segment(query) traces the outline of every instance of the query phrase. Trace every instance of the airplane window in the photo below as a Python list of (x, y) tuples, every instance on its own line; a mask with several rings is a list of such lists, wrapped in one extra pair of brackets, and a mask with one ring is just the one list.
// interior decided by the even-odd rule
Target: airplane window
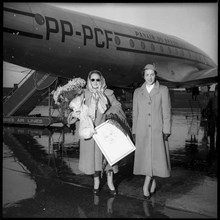
[(176, 47), (175, 52), (176, 50), (176, 55), (178, 55), (178, 49)]
[(172, 53), (171, 48), (169, 46), (168, 49), (169, 53)]
[(188, 51), (189, 55), (190, 59), (191, 58), (191, 54), (190, 51)]
[(155, 47), (153, 43), (151, 45), (151, 50), (154, 51), (155, 49)]
[(193, 53), (193, 59), (196, 59), (196, 55), (193, 51), (192, 55)]
[(130, 45), (133, 49), (134, 45), (135, 45), (133, 40), (131, 38), (130, 40), (129, 43), (130, 41)]
[(160, 51), (163, 52), (164, 51), (163, 46), (160, 46)]
[(181, 50), (182, 54), (183, 57), (184, 55), (184, 50)]
[(39, 14), (35, 14), (35, 22), (36, 20), (37, 24), (42, 25), (46, 22), (45, 21), (43, 17), (44, 16), (42, 16)]
[(114, 38), (116, 44), (119, 45), (120, 43), (120, 38), (117, 36), (115, 36), (115, 40)]
[(141, 43), (141, 48), (144, 49), (145, 49), (145, 45), (143, 41)]

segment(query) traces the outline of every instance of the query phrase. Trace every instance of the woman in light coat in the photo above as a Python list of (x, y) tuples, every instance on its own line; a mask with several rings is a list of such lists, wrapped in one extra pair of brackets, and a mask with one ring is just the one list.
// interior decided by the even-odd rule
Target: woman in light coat
[[(88, 108), (88, 113), (95, 127), (99, 125), (106, 120), (106, 118), (109, 114), (114, 113), (121, 117), (127, 119), (121, 107), (121, 103), (117, 100), (114, 94), (113, 90), (107, 89), (106, 83), (104, 78), (100, 71), (94, 70), (89, 73), (87, 80), (87, 87), (84, 92), (84, 103)], [(88, 139), (80, 139), (80, 148), (79, 169), (86, 174), (94, 176), (94, 194), (98, 193), (99, 189), (100, 181), (100, 173), (103, 169), (103, 163), (104, 157), (101, 151), (96, 143), (93, 138)], [(118, 172), (118, 165), (110, 166), (108, 163), (105, 169), (107, 176), (107, 183), (110, 190), (111, 194), (116, 195), (116, 190), (113, 183), (113, 174)]]
[(133, 100), (133, 118), (132, 131), (136, 147), (133, 173), (136, 175), (145, 175), (145, 179), (143, 189), (144, 198), (148, 200), (155, 191), (156, 193), (156, 182), (154, 176), (165, 177), (169, 177), (171, 169), (170, 164), (169, 151), (167, 142), (171, 132), (171, 106), (169, 92), (167, 87), (159, 84), (159, 83), (156, 79), (156, 69), (154, 65), (148, 63), (145, 67), (142, 73), (145, 80), (145, 83), (134, 91)]

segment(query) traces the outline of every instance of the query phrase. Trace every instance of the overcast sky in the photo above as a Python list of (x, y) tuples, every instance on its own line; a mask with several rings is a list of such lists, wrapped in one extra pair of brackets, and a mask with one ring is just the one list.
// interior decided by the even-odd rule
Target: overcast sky
[[(202, 50), (217, 64), (218, 33), (218, 3), (96, 3), (48, 3), (73, 10), (109, 19), (135, 25), (178, 37), (194, 45)], [(15, 74), (27, 69), (8, 64), (3, 66), (4, 69), (3, 86), (7, 87), (11, 87), (14, 83), (18, 83), (25, 74)]]

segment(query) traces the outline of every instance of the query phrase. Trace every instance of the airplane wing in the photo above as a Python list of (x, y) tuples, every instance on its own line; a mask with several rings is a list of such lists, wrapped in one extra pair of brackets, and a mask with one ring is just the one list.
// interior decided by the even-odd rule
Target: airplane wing
[(210, 69), (203, 70), (197, 71), (195, 71), (185, 79), (185, 80), (181, 82), (177, 82), (167, 81), (166, 79), (159, 77), (158, 77), (161, 83), (168, 86), (170, 88), (178, 88), (182, 87), (187, 88), (198, 86), (206, 85), (210, 85), (217, 82), (218, 81), (218, 77), (217, 68), (212, 68)]

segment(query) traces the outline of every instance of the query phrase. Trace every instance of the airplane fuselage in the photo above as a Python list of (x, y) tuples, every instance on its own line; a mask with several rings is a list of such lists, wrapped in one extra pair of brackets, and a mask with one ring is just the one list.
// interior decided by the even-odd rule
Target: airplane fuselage
[(165, 80), (179, 83), (196, 80), (199, 75), (204, 72), (216, 70), (216, 65), (204, 52), (192, 45), (178, 38), (151, 30), (80, 13), (64, 9), (58, 8), (48, 4), (36, 3), (4, 3), (3, 30), (3, 56), (5, 61), (32, 69), (68, 78), (79, 77), (86, 78), (89, 71), (96, 69), (100, 70), (104, 75), (109, 85), (122, 86), (130, 85), (134, 82), (140, 82), (143, 80), (140, 73), (145, 64), (150, 63), (155, 63), (157, 67), (158, 76)]

